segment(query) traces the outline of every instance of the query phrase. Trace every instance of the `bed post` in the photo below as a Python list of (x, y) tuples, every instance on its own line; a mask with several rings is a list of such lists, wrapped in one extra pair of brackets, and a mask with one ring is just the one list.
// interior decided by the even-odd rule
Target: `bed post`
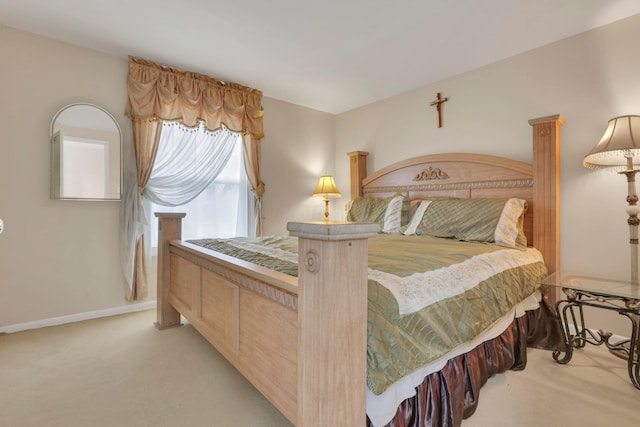
[[(533, 127), (533, 239), (534, 246), (542, 252), (550, 274), (556, 271), (560, 268), (560, 129), (566, 120), (559, 114), (529, 120), (529, 124)], [(551, 307), (555, 307), (555, 302), (559, 296), (559, 288), (553, 288), (554, 294), (545, 293), (545, 298)]]
[(364, 151), (348, 152), (350, 159), (350, 188), (351, 200), (355, 199), (356, 197), (363, 196), (362, 185), (362, 181), (367, 175), (367, 166), (366, 161), (369, 153)]
[(376, 235), (380, 225), (325, 221), (310, 223), (290, 223), (286, 226), (291, 235), (298, 237), (299, 288), (298, 293), (298, 368), (297, 427), (323, 426), (364, 426), (366, 422), (367, 312), (368, 250), (368, 238)]
[(186, 213), (166, 213), (156, 212), (155, 215), (158, 219), (158, 234), (157, 287), (157, 321), (155, 325), (159, 330), (175, 327), (181, 325), (180, 313), (168, 303), (170, 284), (170, 271), (169, 240), (181, 240), (181, 225)]

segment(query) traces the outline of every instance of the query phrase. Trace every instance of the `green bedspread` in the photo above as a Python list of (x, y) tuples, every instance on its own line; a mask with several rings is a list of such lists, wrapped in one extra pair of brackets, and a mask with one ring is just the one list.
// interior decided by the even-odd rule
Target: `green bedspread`
[[(540, 253), (534, 249), (522, 250), (506, 248), (492, 244), (463, 242), (426, 236), (407, 236), (392, 234), (381, 234), (369, 240), (368, 323), (368, 364), (367, 383), (372, 392), (379, 395), (392, 383), (421, 367), (439, 359), (455, 348), (469, 341), (490, 326), (538, 288), (538, 284), (547, 272)], [(193, 240), (192, 243), (297, 277), (297, 238), (285, 236), (270, 236), (259, 238), (215, 239)]]

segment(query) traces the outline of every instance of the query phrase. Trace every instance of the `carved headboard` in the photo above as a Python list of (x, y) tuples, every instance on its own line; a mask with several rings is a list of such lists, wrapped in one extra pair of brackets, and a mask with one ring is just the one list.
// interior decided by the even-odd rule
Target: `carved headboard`
[[(453, 153), (428, 155), (408, 159), (388, 166), (363, 179), (361, 194), (366, 197), (384, 198), (399, 193), (411, 200), (421, 199), (430, 196), (441, 196), (461, 198), (519, 198), (527, 200), (530, 207), (533, 203), (533, 187), (532, 164), (489, 155)], [(525, 233), (529, 241), (533, 242), (533, 215), (527, 215), (525, 221)]]

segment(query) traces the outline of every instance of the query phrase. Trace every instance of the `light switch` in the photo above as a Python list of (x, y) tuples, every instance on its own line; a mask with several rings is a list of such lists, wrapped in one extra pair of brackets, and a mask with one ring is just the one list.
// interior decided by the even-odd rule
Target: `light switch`
[(4, 224), (2, 219), (0, 219), (0, 235), (3, 232)]

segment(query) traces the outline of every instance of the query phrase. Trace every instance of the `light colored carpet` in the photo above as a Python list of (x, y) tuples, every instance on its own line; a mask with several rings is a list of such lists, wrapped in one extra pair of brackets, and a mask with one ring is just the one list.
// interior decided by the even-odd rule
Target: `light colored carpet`
[[(627, 371), (627, 362), (614, 356), (603, 346), (588, 345), (583, 349), (574, 351), (572, 359), (567, 365), (560, 365), (553, 360), (551, 351), (528, 349), (528, 364), (524, 371), (508, 371), (490, 378), (481, 390), (478, 408), (475, 414), (463, 423), (463, 427), (523, 427), (552, 426), (575, 427), (598, 426), (623, 427), (640, 426), (640, 391), (631, 384)], [(504, 412), (506, 417), (495, 417)]]
[[(189, 325), (159, 332), (154, 328), (155, 310), (148, 311), (0, 336), (0, 427), (68, 427), (215, 426), (283, 427), (292, 425), (243, 378)], [(589, 347), (576, 353), (569, 365), (561, 366), (553, 361), (549, 352), (531, 349), (526, 371), (502, 373), (490, 379), (481, 392), (479, 408), (474, 416), (464, 422), (463, 427), (512, 426), (640, 426), (640, 392), (631, 385), (627, 376), (626, 363), (599, 347)]]
[(159, 331), (154, 326), (155, 310), (11, 334), (0, 337), (0, 427), (153, 427), (248, 426), (271, 427), (292, 425), (242, 377), (190, 326)]

